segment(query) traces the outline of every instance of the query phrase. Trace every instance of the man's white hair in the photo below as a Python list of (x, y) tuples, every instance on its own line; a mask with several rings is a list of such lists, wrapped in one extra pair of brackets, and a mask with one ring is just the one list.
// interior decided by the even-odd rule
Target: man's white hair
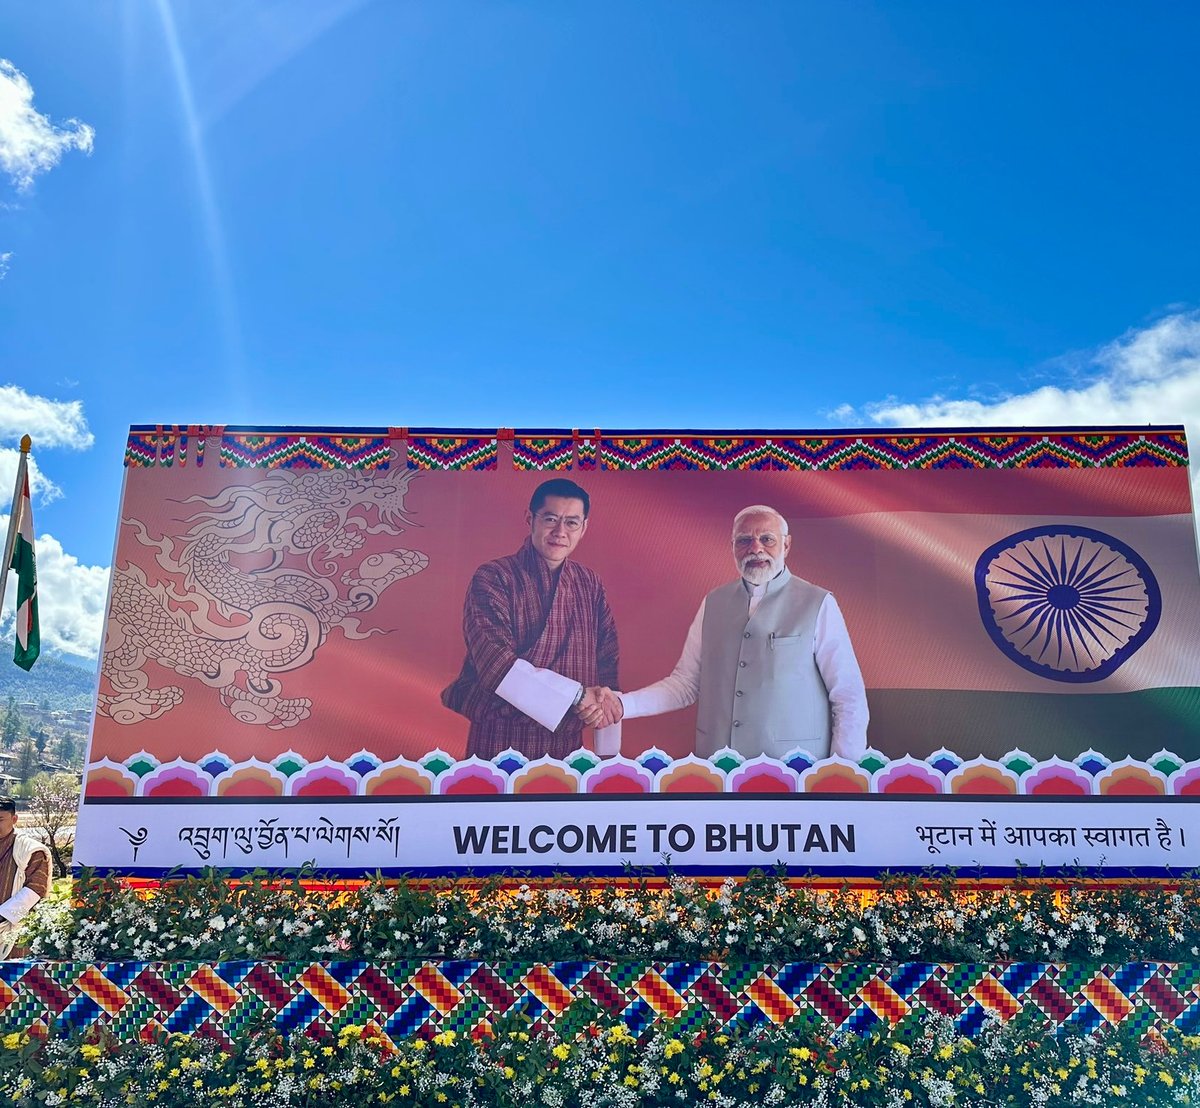
[(780, 520), (782, 536), (786, 536), (790, 533), (787, 520), (778, 510), (766, 505), (759, 504), (746, 507), (739, 511), (733, 520), (733, 535), (737, 534), (741, 525), (746, 518), (756, 515), (769, 514), (776, 516)]

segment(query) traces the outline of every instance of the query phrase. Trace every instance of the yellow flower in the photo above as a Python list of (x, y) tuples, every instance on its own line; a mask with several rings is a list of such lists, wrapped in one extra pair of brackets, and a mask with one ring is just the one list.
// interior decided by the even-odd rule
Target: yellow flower
[(1158, 1076), (1160, 1081), (1169, 1087), (1174, 1085), (1174, 1079), (1171, 1074), (1164, 1070), (1160, 1070)]
[(433, 1041), (436, 1045), (443, 1046), (452, 1046), (455, 1042), (457, 1038), (457, 1033), (451, 1029), (438, 1034), (433, 1037)]
[(672, 1039), (667, 1042), (664, 1051), (664, 1056), (669, 1059), (684, 1051), (685, 1047), (682, 1041), (678, 1039)]
[(102, 1051), (99, 1046), (92, 1044), (83, 1044), (79, 1050), (85, 1060), (91, 1062), (97, 1061), (102, 1056)]
[(4, 1036), (3, 1041), (4, 1048), (8, 1050), (17, 1050), (28, 1042), (28, 1036), (18, 1032), (13, 1032)]

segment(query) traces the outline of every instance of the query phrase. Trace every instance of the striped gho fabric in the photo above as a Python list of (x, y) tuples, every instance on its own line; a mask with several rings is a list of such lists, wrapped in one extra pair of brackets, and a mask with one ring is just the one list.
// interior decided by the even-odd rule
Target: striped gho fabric
[(532, 758), (547, 756), (562, 758), (582, 745), (582, 722), (571, 712), (553, 733), (496, 695), (495, 689), (518, 658), (589, 686), (598, 685), (617, 687), (618, 643), (616, 627), (601, 581), (595, 572), (568, 559), (556, 576), (544, 563), (527, 539), (518, 553), (483, 564), (473, 576), (464, 605), (463, 628), (467, 651), (460, 675), (441, 695), (445, 705), (471, 719), (466, 753), (488, 759), (511, 747)]

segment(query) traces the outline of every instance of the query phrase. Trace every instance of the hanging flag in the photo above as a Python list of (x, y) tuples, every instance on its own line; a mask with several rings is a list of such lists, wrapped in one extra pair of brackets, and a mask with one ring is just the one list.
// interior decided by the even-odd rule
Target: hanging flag
[(40, 654), (40, 633), (38, 615), (34, 533), (28, 475), (22, 455), (22, 479), (18, 487), (20, 491), (13, 506), (13, 517), (10, 523), (12, 548), (11, 568), (16, 572), (17, 582), (14, 662), (28, 672)]

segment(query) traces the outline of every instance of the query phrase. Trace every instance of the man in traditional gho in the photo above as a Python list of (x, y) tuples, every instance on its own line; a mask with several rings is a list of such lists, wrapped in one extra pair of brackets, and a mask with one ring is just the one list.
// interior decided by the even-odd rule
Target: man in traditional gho
[(763, 754), (778, 757), (799, 748), (818, 760), (833, 754), (855, 761), (865, 752), (869, 713), (863, 679), (840, 608), (830, 592), (791, 574), (785, 563), (792, 544), (787, 521), (774, 508), (755, 504), (740, 511), (734, 519), (731, 548), (740, 578), (707, 594), (689, 629), (680, 659), (670, 676), (634, 692), (613, 695), (604, 690), (594, 690), (603, 707), (605, 724), (620, 718), (656, 715), (690, 705), (698, 699), (696, 752), (706, 758), (727, 745), (748, 757)]
[(47, 846), (30, 836), (16, 831), (17, 817), (15, 801), (0, 797), (0, 960), (7, 958), (12, 949), (22, 920), (39, 900), (48, 894), (50, 883), (50, 858)]
[(570, 480), (559, 478), (543, 482), (534, 492), (524, 519), (530, 533), (516, 554), (485, 563), (474, 574), (465, 599), (463, 621), (466, 655), (460, 674), (442, 693), (443, 704), (471, 720), (466, 753), (489, 759), (511, 747), (530, 757), (564, 757), (581, 746), (584, 725), (595, 726), (603, 717), (588, 688), (616, 683), (619, 650), (615, 623), (598, 575), (570, 557), (587, 530), (590, 507), (588, 492)]

